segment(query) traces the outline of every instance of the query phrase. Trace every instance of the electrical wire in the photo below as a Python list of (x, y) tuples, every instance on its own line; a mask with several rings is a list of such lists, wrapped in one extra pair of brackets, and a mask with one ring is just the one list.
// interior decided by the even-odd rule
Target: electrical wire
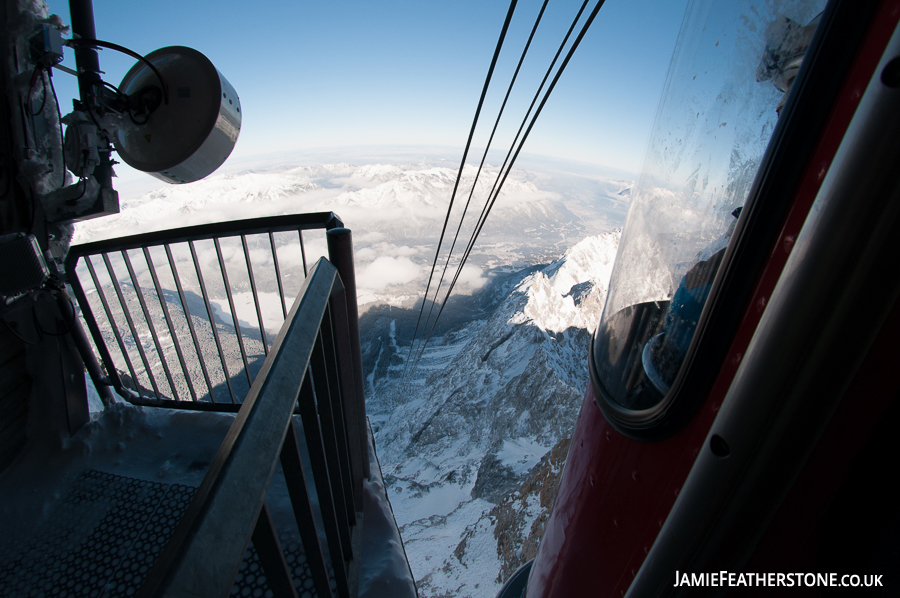
[[(484, 212), (484, 216), (476, 227), (466, 252), (457, 269), (456, 273), (435, 320), (425, 340), (422, 345), (413, 367), (416, 368), (432, 335), (435, 326), (467, 260), (471, 251), (502, 188), (526, 140), (558, 81), (605, 1), (599, 0), (597, 4), (588, 17), (548, 88), (514, 153), (508, 167), (502, 177), (498, 174), (499, 183)], [(572, 29), (580, 18), (581, 10), (573, 23)], [(552, 63), (547, 75), (552, 71)], [(565, 45), (565, 39), (560, 49)]]
[[(27, 99), (28, 103), (27, 110), (30, 116), (34, 117), (42, 113), (46, 105), (47, 95), (46, 83), (43, 76), (44, 73), (41, 64), (35, 67), (30, 83)], [(30, 104), (36, 82), (39, 77), (41, 79), (42, 87), (42, 100), (39, 108), (36, 112), (32, 110)]]
[[(58, 333), (50, 332), (46, 330), (41, 326), (37, 313), (36, 304), (32, 306), (32, 313), (35, 324), (40, 334), (45, 334), (49, 336), (58, 337), (64, 336), (70, 333), (74, 327), (77, 317), (75, 306), (73, 301), (65, 291), (58, 291), (67, 301), (70, 308), (71, 318), (65, 331)], [(64, 318), (65, 318), (65, 314), (61, 314)], [(63, 319), (63, 323), (65, 323), (65, 319)]]
[[(113, 91), (116, 95), (116, 99), (126, 106), (126, 110), (132, 122), (137, 125), (142, 125), (147, 123), (149, 119), (149, 114), (145, 112), (141, 114), (144, 116), (144, 120), (138, 120), (135, 118), (136, 114), (128, 103), (127, 100), (128, 96), (120, 91), (119, 88), (105, 81), (101, 81), (103, 85)], [(104, 129), (103, 131), (109, 141), (108, 135)], [(96, 120), (93, 121), (96, 123), (99, 129), (99, 125)]]
[(146, 124), (149, 120), (149, 115), (144, 113), (144, 120), (138, 120), (135, 118), (135, 114), (130, 107), (127, 109), (130, 120), (136, 125), (141, 125)]
[[(34, 345), (40, 342), (44, 335), (55, 337), (60, 337), (69, 334), (74, 328), (77, 317), (75, 306), (73, 301), (65, 291), (57, 291), (53, 290), (49, 291), (52, 295), (60, 294), (67, 300), (71, 316), (64, 332), (51, 332), (47, 330), (41, 325), (37, 310), (37, 303), (32, 303), (31, 310), (32, 320), (35, 326), (36, 340), (29, 340), (25, 338), (16, 331), (9, 321), (0, 315), (0, 320), (4, 323), (9, 331), (22, 342), (29, 345)], [(64, 312), (62, 322), (66, 321)]]
[[(80, 180), (82, 184), (82, 189), (81, 194), (77, 197), (66, 201), (67, 204), (74, 205), (84, 197), (86, 193), (86, 189), (89, 177), (81, 177)], [(85, 164), (86, 166), (87, 159), (85, 159)]]
[(130, 56), (146, 64), (156, 75), (160, 82), (163, 92), (163, 99), (165, 104), (169, 104), (169, 98), (168, 87), (160, 72), (155, 65), (142, 55), (123, 46), (109, 42), (94, 39), (78, 38), (74, 38), (65, 41), (66, 45), (79, 45), (100, 48), (105, 48), (120, 52)]
[[(499, 170), (496, 178), (477, 222), (482, 223), (486, 220), (487, 214), (493, 204), (490, 200), (494, 196), (497, 186), (524, 129), (542, 91), (554, 67), (589, 1), (585, 0), (581, 6), (555, 54), (533, 98)], [(477, 223), (465, 250), (463, 261), (467, 260), (477, 237), (477, 231), (481, 231)], [(461, 270), (461, 265), (454, 279), (454, 284)]]
[[(24, 132), (30, 132), (33, 139), (37, 146), (37, 140), (35, 137), (37, 129), (35, 122), (35, 117), (41, 114), (45, 109), (47, 97), (46, 84), (44, 79), (42, 66), (39, 63), (35, 68), (31, 77), (28, 92), (22, 105), (23, 112), (25, 113), (23, 117), (23, 125), (27, 122), (30, 126), (24, 126)], [(42, 87), (42, 97), (39, 109), (36, 111), (32, 109), (32, 97), (34, 93), (34, 88), (39, 77), (41, 79)]]
[[(74, 205), (85, 196), (88, 182), (89, 176), (80, 176), (80, 181), (82, 184), (82, 189), (81, 193), (78, 197), (66, 200), (66, 204), (70, 205)], [(83, 164), (81, 170), (82, 174), (87, 169), (87, 165), (89, 157), (89, 153), (86, 151), (83, 152), (84, 157)]]
[[(413, 337), (416, 338), (433, 277), (436, 268), (437, 262), (456, 194), (462, 175), (466, 159), (489, 85), (518, 0), (511, 0), (507, 15), (502, 28), (484, 84), (464, 151), (459, 170), (453, 190), (439, 240), (434, 260), (432, 265)], [(411, 344), (407, 360), (412, 356), (413, 344)]]
[(112, 84), (107, 82), (108, 81), (101, 81), (102, 85), (109, 88), (110, 89), (118, 96), (124, 95), (119, 89), (119, 88)]
[(8, 322), (0, 316), (0, 320), (6, 325), (8, 331), (25, 344), (30, 345), (34, 345), (41, 341), (40, 331), (37, 331), (37, 337), (35, 341), (30, 341), (24, 338), (16, 332), (9, 322)]

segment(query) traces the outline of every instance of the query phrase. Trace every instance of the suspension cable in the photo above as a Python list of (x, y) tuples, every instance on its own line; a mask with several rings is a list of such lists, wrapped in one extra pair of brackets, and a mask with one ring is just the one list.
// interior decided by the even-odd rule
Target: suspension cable
[[(511, 0), (510, 4), (493, 56), (476, 110), (461, 162), (455, 185), (453, 190), (436, 251), (435, 257), (432, 265), (413, 337), (413, 342), (417, 334), (435, 270), (440, 250), (447, 227), (456, 193), (461, 179), (467, 155), (471, 145), (477, 123), (496, 64), (518, 0)], [(410, 345), (410, 349), (407, 359), (407, 364), (412, 354), (414, 342)]]
[[(530, 104), (500, 168), (477, 221), (462, 258), (433, 325), (426, 337), (425, 346), (432, 335), (434, 328), (453, 289), (471, 252), (478, 234), (482, 227), (493, 204), (491, 200), (495, 192), (499, 195), (498, 184), (522, 132), (535, 105), (554, 67), (588, 3), (589, 0), (584, 0), (558, 48)], [(414, 370), (424, 353), (424, 345), (415, 361)]]
[[(467, 259), (502, 188), (528, 136), (554, 88), (583, 38), (605, 1), (599, 0), (597, 4), (591, 12), (553, 79), (539, 105), (514, 153), (507, 169), (501, 176), (498, 172), (499, 183), (484, 211), (484, 215), (476, 227), (466, 252), (460, 263), (436, 318), (424, 342), (413, 366), (413, 371), (417, 367), (438, 320)], [(576, 18), (573, 28), (578, 19)]]
[(448, 269), (449, 263), (477, 184), (504, 110), (532, 41), (543, 16), (549, 0), (544, 0), (530, 34), (521, 55), (505, 95), (486, 146), (460, 219), (459, 223), (446, 259), (440, 279), (435, 289), (435, 294), (423, 327), (423, 333), (430, 320)]
[(470, 252), (474, 245), (477, 226), (486, 219), (489, 208), (492, 204), (490, 200), (494, 193), (500, 180), (501, 176), (526, 125), (533, 109), (555, 65), (567, 43), (589, 1), (585, 0), (581, 6), (555, 54), (534, 96), (505, 157), (503, 161), (477, 221), (464, 253), (463, 261), (467, 260)]

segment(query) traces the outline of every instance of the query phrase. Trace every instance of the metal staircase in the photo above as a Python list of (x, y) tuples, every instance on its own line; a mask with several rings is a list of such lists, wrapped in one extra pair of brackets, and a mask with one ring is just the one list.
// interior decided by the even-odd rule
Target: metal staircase
[[(92, 337), (88, 339), (76, 321), (71, 329), (96, 385), (113, 387), (127, 400), (146, 409), (237, 412), (225, 437), (198, 488), (97, 471), (79, 473), (51, 515), (25, 538), (9, 538), (0, 577), (13, 596), (48, 591), (48, 595), (228, 596), (248, 592), (279, 596), (335, 595), (349, 598), (358, 594), (364, 480), (369, 477), (370, 441), (362, 385), (351, 234), (333, 213), (248, 220), (180, 229), (72, 247), (66, 262), (67, 277)], [(274, 521), (266, 499), (274, 474), (285, 487), (301, 542), (282, 545), (285, 529)], [(319, 229), (325, 234), (328, 253), (308, 269), (302, 231)], [(283, 323), (273, 336), (262, 297), (278, 294)], [(283, 265), (294, 250), (284, 233), (297, 240), (303, 264), (301, 280)], [(243, 321), (234, 300), (241, 293), (253, 306), (256, 328)], [(218, 273), (212, 273), (200, 257), (204, 243), (213, 247)], [(243, 284), (235, 272), (235, 262), (247, 265)], [(181, 251), (190, 256), (191, 272), (176, 258)], [(293, 304), (284, 292), (300, 284)], [(228, 310), (213, 308), (215, 300), (227, 301)], [(261, 258), (260, 244), (267, 244), (271, 253)], [(260, 260), (272, 269), (264, 274)]]

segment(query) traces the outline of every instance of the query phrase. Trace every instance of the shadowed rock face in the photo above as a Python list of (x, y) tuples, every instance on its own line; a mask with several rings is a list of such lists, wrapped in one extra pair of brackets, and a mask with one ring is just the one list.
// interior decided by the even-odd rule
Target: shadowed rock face
[(476, 481), (471, 493), (472, 498), (483, 498), (492, 502), (496, 502), (516, 485), (518, 477), (512, 468), (503, 464), (496, 456), (490, 455), (481, 460)]
[(490, 530), (496, 542), (496, 549), (499, 560), (499, 570), (495, 581), (501, 585), (521, 566), (536, 557), (539, 545), (555, 498), (570, 444), (570, 438), (564, 438), (553, 447), (529, 473), (517, 490), (501, 498), (496, 506), (481, 516), (478, 521), (468, 527), (452, 556), (464, 567), (485, 555), (479, 555), (474, 547), (478, 536)]
[(584, 300), (586, 300), (590, 295), (591, 290), (593, 289), (594, 285), (590, 280), (585, 282), (573, 285), (569, 292), (565, 296), (572, 296), (576, 306), (580, 306)]
[(536, 557), (539, 544), (555, 498), (570, 444), (570, 438), (565, 438), (555, 445), (552, 449), (531, 472), (516, 492), (506, 496), (488, 514), (495, 519), (494, 536), (497, 540), (497, 549), (501, 559), (501, 568), (498, 578), (498, 582), (504, 582), (521, 566)]

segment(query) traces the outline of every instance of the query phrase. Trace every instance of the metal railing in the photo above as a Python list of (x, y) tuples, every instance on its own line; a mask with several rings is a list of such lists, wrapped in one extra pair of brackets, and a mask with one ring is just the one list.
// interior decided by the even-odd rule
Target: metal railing
[[(96, 352), (107, 371), (105, 377), (93, 373), (95, 386), (109, 384), (135, 404), (237, 411), (270, 351), (275, 334), (288, 314), (285, 297), (293, 296), (307, 274), (307, 249), (303, 236), (303, 230), (328, 230), (344, 226), (339, 218), (330, 212), (261, 218), (189, 227), (73, 246), (66, 260), (67, 277), (75, 293)], [(314, 242), (313, 255), (324, 255), (326, 246), (323, 239)], [(358, 332), (355, 319), (356, 305), (352, 302), (353, 328)]]
[[(305, 281), (250, 390), (205, 477), (175, 531), (141, 587), (140, 596), (176, 595), (228, 596), (250, 540), (256, 549), (270, 588), (276, 596), (297, 596), (266, 502), (266, 494), (279, 459), (282, 465), (291, 503), (318, 596), (331, 596), (325, 553), (331, 562), (338, 596), (348, 598), (357, 592), (364, 464), (369, 461), (364, 402), (355, 377), (359, 354), (351, 346), (355, 301), (348, 301), (348, 294), (355, 298), (354, 282), (347, 281), (352, 293), (346, 293), (337, 268), (323, 258), (318, 261)], [(292, 416), (298, 407), (314, 483), (308, 486), (309, 473), (300, 454)], [(316, 530), (313, 503), (317, 503), (324, 526), (325, 546)], [(350, 232), (345, 229), (328, 234), (349, 249)], [(314, 486), (316, 500), (312, 500), (307, 487)]]

